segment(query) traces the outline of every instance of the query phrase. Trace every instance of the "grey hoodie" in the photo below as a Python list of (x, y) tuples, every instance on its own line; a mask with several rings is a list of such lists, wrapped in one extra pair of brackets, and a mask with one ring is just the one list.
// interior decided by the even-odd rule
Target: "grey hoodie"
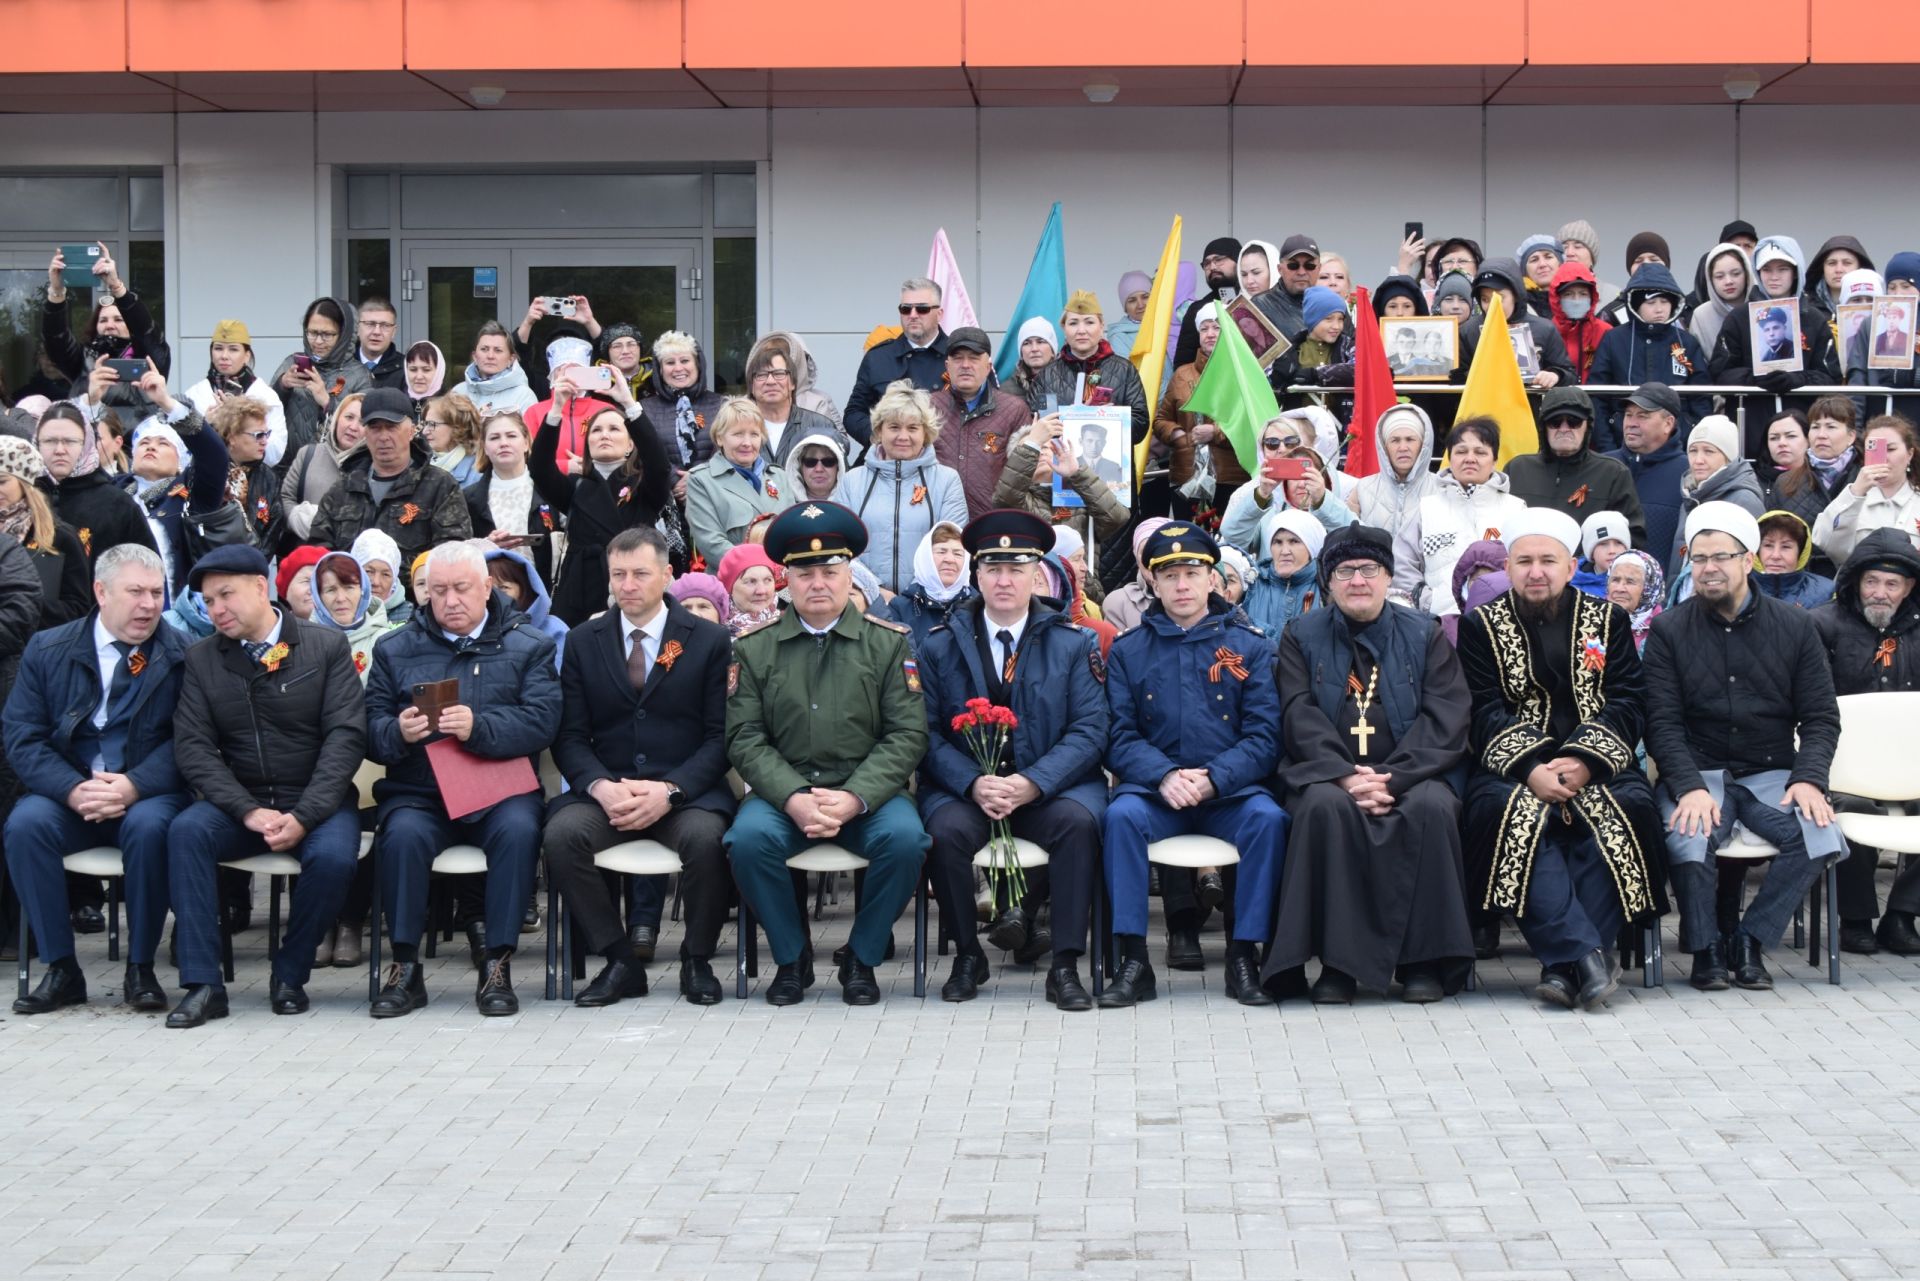
[[(1436, 438), (1430, 418), (1417, 404), (1403, 403), (1392, 407), (1382, 414), (1374, 433), (1379, 472), (1359, 481), (1354, 492), (1359, 523), (1396, 532), (1403, 520), (1412, 519), (1421, 499), (1437, 491), (1437, 478), (1432, 468)], [(1422, 433), (1421, 452), (1405, 480), (1396, 476), (1386, 449), (1387, 429), (1410, 419), (1416, 421)]]
[(281, 386), (281, 379), (293, 368), (295, 356), (286, 357), (267, 380), (269, 386), (281, 399), (285, 413), (287, 438), (283, 457), (291, 458), (301, 449), (317, 440), (332, 408), (343, 395), (370, 390), (373, 385), (370, 373), (357, 357), (357, 314), (354, 308), (343, 300), (334, 298), (344, 317), (341, 336), (327, 357), (314, 357), (303, 336), (303, 354), (312, 359), (315, 367), (327, 384), (330, 395), (329, 406), (323, 410), (305, 390), (287, 390)]

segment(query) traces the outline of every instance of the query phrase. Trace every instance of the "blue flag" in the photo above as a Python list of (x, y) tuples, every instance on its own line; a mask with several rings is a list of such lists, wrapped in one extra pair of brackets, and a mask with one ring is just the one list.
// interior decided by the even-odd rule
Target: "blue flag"
[(1003, 340), (996, 364), (996, 371), (1002, 383), (1011, 380), (1019, 359), (1019, 329), (1026, 321), (1038, 315), (1057, 328), (1067, 300), (1067, 292), (1061, 205), (1054, 202), (1035, 252), (1026, 281)]

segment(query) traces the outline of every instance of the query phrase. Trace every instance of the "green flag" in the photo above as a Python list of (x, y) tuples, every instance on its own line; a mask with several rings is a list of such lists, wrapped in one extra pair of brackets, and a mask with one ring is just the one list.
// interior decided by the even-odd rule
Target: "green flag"
[(1279, 414), (1278, 402), (1263, 370), (1230, 316), (1222, 316), (1221, 334), (1185, 409), (1208, 417), (1223, 433), (1248, 476), (1259, 476), (1258, 435), (1267, 422)]

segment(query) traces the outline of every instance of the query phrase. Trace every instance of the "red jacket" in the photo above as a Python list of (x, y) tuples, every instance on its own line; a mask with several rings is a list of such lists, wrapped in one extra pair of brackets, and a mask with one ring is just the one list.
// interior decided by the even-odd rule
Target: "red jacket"
[[(1600, 305), (1598, 284), (1590, 269), (1577, 262), (1567, 261), (1557, 270), (1550, 284), (1550, 298), (1551, 318), (1563, 340), (1580, 382), (1586, 382), (1601, 340), (1613, 326), (1599, 317)], [(1588, 316), (1578, 321), (1568, 319), (1561, 308), (1560, 291), (1563, 285), (1575, 282), (1585, 284), (1593, 294), (1593, 304)]]

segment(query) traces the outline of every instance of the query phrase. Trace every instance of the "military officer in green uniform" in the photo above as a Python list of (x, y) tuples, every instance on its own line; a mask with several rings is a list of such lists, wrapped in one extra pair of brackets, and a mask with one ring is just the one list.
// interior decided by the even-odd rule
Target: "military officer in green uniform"
[(750, 791), (725, 839), (739, 890), (766, 933), (778, 970), (765, 991), (770, 1005), (796, 1005), (814, 980), (807, 933), (784, 861), (812, 843), (831, 841), (869, 860), (840, 981), (846, 1004), (867, 1006), (880, 1000), (873, 966), (884, 958), (894, 923), (915, 892), (929, 842), (906, 786), (929, 746), (925, 702), (906, 627), (864, 615), (850, 604), (852, 560), (867, 546), (868, 532), (851, 510), (829, 501), (817, 501), (785, 510), (766, 530), (765, 551), (787, 568), (791, 610), (737, 638), (729, 682), (726, 735), (729, 759)]

